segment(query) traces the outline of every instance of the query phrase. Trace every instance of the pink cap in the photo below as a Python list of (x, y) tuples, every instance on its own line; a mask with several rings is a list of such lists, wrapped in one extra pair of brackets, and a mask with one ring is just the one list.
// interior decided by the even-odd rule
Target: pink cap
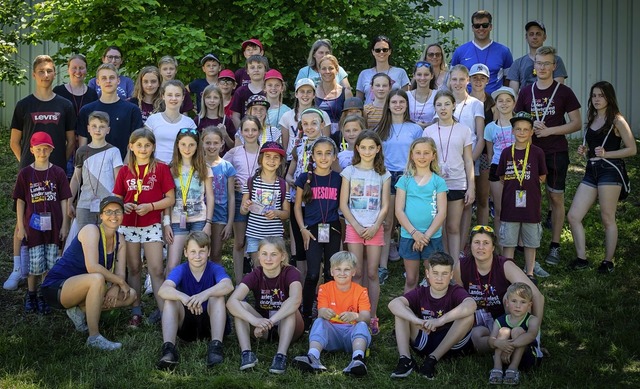
[(42, 132), (37, 132), (33, 134), (30, 140), (30, 147), (34, 147), (42, 145), (46, 145), (52, 148), (54, 148), (53, 142), (51, 137), (48, 133), (44, 132), (40, 131)]
[(218, 77), (219, 79), (226, 78), (232, 79), (235, 83), (235, 80), (236, 82), (235, 75), (232, 70), (227, 69), (223, 69), (225, 70), (220, 71)]
[(278, 70), (274, 69), (270, 69), (270, 70), (266, 72), (264, 79), (265, 81), (269, 79), (277, 79), (283, 82), (284, 82), (283, 78), (281, 74)]
[(255, 38), (250, 38), (252, 39), (247, 40), (242, 43), (242, 50), (244, 51), (246, 47), (248, 44), (252, 44), (257, 46), (262, 50), (264, 50), (262, 43), (257, 39)]

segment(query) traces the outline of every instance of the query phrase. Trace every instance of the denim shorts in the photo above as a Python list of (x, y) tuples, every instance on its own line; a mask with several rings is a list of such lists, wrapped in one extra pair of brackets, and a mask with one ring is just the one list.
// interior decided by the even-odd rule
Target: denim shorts
[(227, 224), (228, 218), (228, 207), (227, 209), (228, 204), (224, 206), (221, 206), (215, 203), (212, 221), (212, 222), (216, 224)]
[(234, 222), (245, 222), (245, 224), (248, 220), (248, 213), (247, 215), (243, 215), (240, 213), (240, 209), (242, 204), (243, 193), (235, 191), (235, 207)]
[(261, 240), (262, 239), (260, 239), (247, 236), (246, 237), (245, 249), (247, 253), (252, 253), (257, 252), (259, 248), (259, 244)]
[(427, 260), (432, 253), (437, 252), (443, 252), (444, 249), (441, 237), (435, 238), (430, 239), (429, 244), (423, 248), (423, 250), (419, 252), (413, 250), (414, 240), (415, 239), (400, 237), (400, 240), (398, 250), (401, 257), (406, 260)]
[(189, 232), (202, 231), (205, 226), (206, 221), (197, 221), (193, 222), (186, 222), (186, 228), (181, 228), (179, 223), (171, 223), (171, 227), (174, 235), (187, 235)]
[[(622, 179), (615, 167), (603, 160), (597, 160), (595, 161), (587, 161), (587, 165), (585, 170), (585, 174), (581, 182), (582, 183), (590, 187), (596, 188), (601, 185), (615, 185), (622, 186)], [(615, 164), (620, 170), (620, 160), (611, 159), (610, 162)]]
[(396, 192), (396, 183), (397, 183), (399, 179), (404, 173), (403, 171), (389, 171), (391, 175), (390, 180), (391, 187), (390, 188), (390, 194), (395, 196)]

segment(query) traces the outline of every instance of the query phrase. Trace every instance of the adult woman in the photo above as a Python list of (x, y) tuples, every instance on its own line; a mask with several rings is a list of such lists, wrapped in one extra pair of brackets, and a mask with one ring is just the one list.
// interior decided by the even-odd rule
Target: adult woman
[(371, 86), (371, 81), (374, 75), (381, 72), (387, 74), (392, 80), (391, 89), (399, 89), (408, 90), (409, 86), (409, 79), (405, 70), (401, 68), (395, 67), (390, 64), (389, 59), (392, 53), (392, 46), (389, 38), (381, 35), (373, 39), (371, 46), (371, 52), (374, 58), (374, 67), (362, 71), (359, 75), (356, 90), (356, 96), (364, 100), (365, 104), (370, 104), (373, 100), (373, 92)]
[(429, 62), (432, 66), (435, 82), (435, 89), (441, 89), (445, 84), (445, 80), (447, 72), (447, 65), (444, 59), (444, 52), (441, 45), (436, 43), (432, 43), (426, 47), (421, 60)]
[[(311, 48), (307, 61), (308, 65), (300, 69), (296, 78), (295, 83), (296, 85), (300, 79), (309, 78), (313, 80), (317, 87), (321, 81), (321, 78), (319, 68), (319, 62), (323, 57), (332, 53), (332, 46), (330, 41), (326, 39), (320, 39), (315, 41)], [(336, 77), (339, 84), (343, 87), (350, 90), (351, 88), (346, 71), (342, 67), (338, 67), (338, 72)]]
[[(110, 63), (114, 65), (118, 70), (123, 62), (123, 56), (119, 47), (115, 46), (108, 46), (105, 50), (102, 57), (102, 64)], [(119, 77), (119, 83), (117, 89), (117, 93), (120, 98), (125, 100), (133, 96), (134, 84), (132, 79), (121, 74)], [(96, 79), (94, 77), (89, 81), (88, 86), (96, 91), (99, 97), (101, 94), (101, 88), (96, 83)]]
[(338, 127), (345, 99), (353, 96), (351, 90), (344, 87), (338, 83), (338, 72), (340, 68), (337, 58), (331, 54), (327, 54), (318, 62), (318, 66), (322, 80), (317, 84), (317, 88), (315, 100), (316, 106), (328, 114), (332, 124), (331, 129), (332, 134), (338, 131)]
[(542, 321), (544, 308), (544, 298), (538, 289), (519, 267), (510, 259), (494, 254), (496, 238), (492, 227), (479, 225), (471, 228), (470, 241), (471, 256), (463, 257), (454, 267), (454, 278), (457, 284), (465, 288), (477, 303), (476, 322), (471, 334), (474, 346), (478, 352), (491, 352), (488, 342), (490, 333), (495, 319), (504, 314), (503, 300), (507, 289), (512, 283), (519, 282), (526, 283), (533, 290), (533, 314)]
[(41, 286), (41, 292), (48, 304), (54, 308), (67, 309), (67, 313), (78, 331), (86, 331), (88, 326), (89, 335), (86, 345), (104, 350), (113, 350), (121, 348), (122, 344), (110, 341), (100, 335), (98, 325), (102, 310), (128, 306), (132, 304), (136, 297), (136, 291), (130, 288), (125, 279), (126, 275), (125, 245), (123, 236), (117, 232), (123, 218), (124, 206), (120, 198), (113, 196), (107, 196), (100, 202), (100, 225), (88, 225), (82, 228), (69, 247), (47, 275)]
[(623, 182), (618, 169), (624, 166), (622, 158), (633, 156), (637, 151), (633, 135), (628, 124), (620, 112), (613, 86), (608, 81), (599, 81), (592, 86), (588, 103), (588, 119), (584, 139), (586, 144), (579, 146), (578, 153), (588, 158), (585, 175), (578, 187), (568, 214), (569, 221), (578, 257), (569, 266), (574, 269), (582, 269), (587, 268), (585, 233), (582, 221), (597, 197), (600, 207), (600, 212), (605, 231), (605, 256), (597, 270), (601, 273), (611, 273), (614, 268), (613, 259), (617, 243), (618, 232), (615, 218), (618, 200)]
[(69, 83), (60, 85), (53, 88), (53, 92), (63, 97), (72, 102), (77, 117), (81, 108), (85, 105), (98, 99), (98, 95), (95, 91), (84, 84), (87, 72), (87, 64), (86, 59), (82, 54), (77, 54), (70, 57), (68, 61), (68, 65)]
[(435, 111), (433, 101), (435, 94), (435, 79), (432, 65), (425, 61), (420, 61), (416, 63), (413, 74), (415, 86), (408, 94), (410, 118), (424, 129), (429, 125), (434, 122)]

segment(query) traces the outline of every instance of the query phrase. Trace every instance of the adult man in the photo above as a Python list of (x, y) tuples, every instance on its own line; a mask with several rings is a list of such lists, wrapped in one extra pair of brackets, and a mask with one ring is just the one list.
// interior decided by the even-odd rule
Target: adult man
[[(547, 37), (546, 32), (546, 28), (542, 22), (535, 20), (528, 22), (525, 26), (525, 38), (529, 47), (529, 53), (515, 60), (507, 73), (506, 77), (509, 81), (509, 86), (518, 94), (520, 88), (536, 82), (536, 72), (534, 65), (536, 50), (543, 45)], [(562, 59), (557, 55), (555, 57), (556, 67), (553, 73), (554, 80), (562, 84), (568, 76)]]
[[(515, 107), (516, 112), (524, 111), (529, 112), (534, 116), (534, 130), (533, 143), (544, 150), (548, 170), (546, 190), (551, 208), (552, 234), (549, 253), (546, 259), (546, 263), (554, 265), (560, 262), (560, 238), (565, 217), (564, 196), (565, 182), (569, 163), (568, 144), (565, 135), (578, 131), (581, 125), (580, 103), (571, 89), (565, 85), (559, 83), (553, 79), (553, 73), (556, 68), (556, 49), (548, 46), (541, 46), (536, 52), (534, 64), (538, 80), (530, 86), (521, 89)], [(565, 121), (565, 114), (568, 114), (569, 122)]]
[(471, 19), (474, 36), (473, 40), (462, 45), (457, 48), (454, 53), (451, 62), (451, 67), (460, 64), (465, 65), (469, 70), (473, 64), (479, 63), (483, 63), (489, 68), (490, 72), (489, 82), (486, 87), (486, 92), (490, 94), (503, 85), (503, 81), (505, 72), (513, 63), (513, 58), (510, 50), (505, 46), (492, 40), (489, 35), (492, 30), (492, 16), (487, 10), (479, 10), (472, 15)]

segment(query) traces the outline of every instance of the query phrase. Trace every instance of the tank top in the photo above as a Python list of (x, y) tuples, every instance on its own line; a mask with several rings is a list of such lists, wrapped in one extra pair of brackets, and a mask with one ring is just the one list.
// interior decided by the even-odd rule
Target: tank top
[(612, 151), (619, 150), (622, 141), (621, 137), (615, 134), (615, 130), (611, 129), (610, 135), (608, 129), (602, 128), (599, 130), (595, 130), (588, 127), (585, 134), (585, 137), (589, 151), (588, 152), (588, 158), (592, 158), (596, 157), (594, 148), (604, 146), (605, 151)]

